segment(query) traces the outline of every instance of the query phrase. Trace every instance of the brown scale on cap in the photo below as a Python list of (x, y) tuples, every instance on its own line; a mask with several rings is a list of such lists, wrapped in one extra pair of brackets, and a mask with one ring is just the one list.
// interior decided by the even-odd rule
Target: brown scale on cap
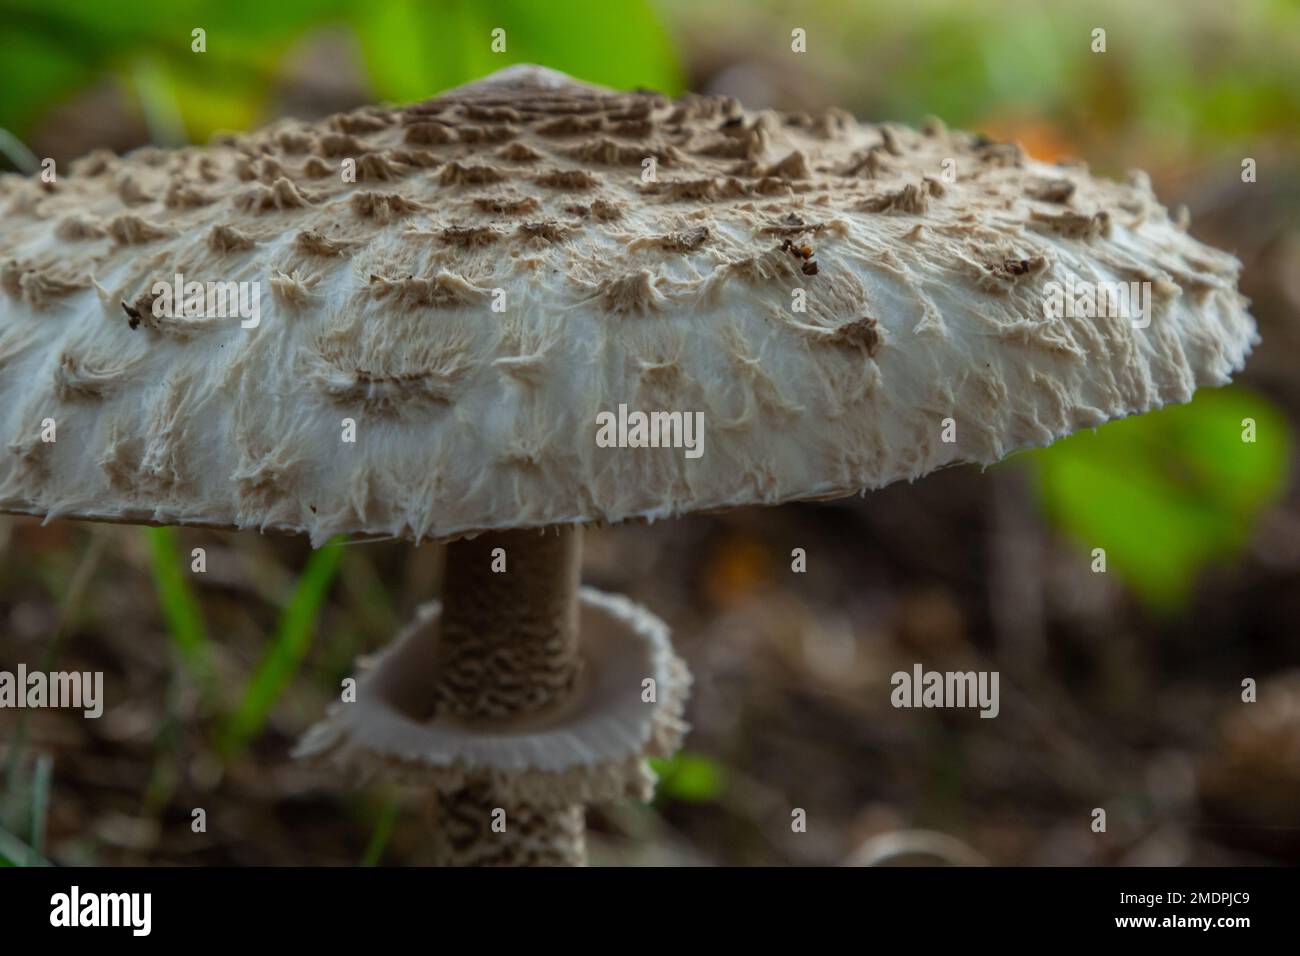
[(89, 284), (84, 278), (73, 277), (62, 270), (52, 266), (31, 266), (11, 260), (0, 266), (0, 286), (13, 298), (24, 300), (34, 308), (41, 309), (58, 300), (88, 288)]
[(1025, 186), (1025, 194), (1031, 198), (1046, 202), (1063, 204), (1068, 202), (1075, 192), (1076, 186), (1071, 180), (1062, 178), (1032, 180)]
[(570, 235), (572, 229), (553, 220), (521, 223), (518, 229), (518, 234), (530, 238), (543, 240), (547, 242), (561, 242)]
[(420, 203), (407, 199), (398, 193), (384, 193), (367, 191), (353, 194), (349, 203), (358, 218), (372, 221), (379, 225), (386, 225), (420, 211), (424, 208)]
[(305, 230), (296, 236), (294, 242), (295, 247), (299, 252), (309, 255), (332, 257), (347, 255), (356, 247), (354, 243), (332, 239), (319, 232), (312, 230)]
[(170, 209), (189, 209), (209, 205), (216, 200), (208, 193), (192, 185), (179, 181), (174, 181), (168, 188), (164, 198), (164, 205)]
[(360, 182), (392, 182), (410, 174), (413, 170), (403, 164), (397, 163), (382, 155), (374, 153), (360, 156), (356, 163), (356, 179)]
[(208, 235), (208, 245), (215, 253), (222, 254), (246, 251), (254, 247), (255, 241), (251, 236), (232, 226), (223, 224), (214, 225)]
[(473, 205), (479, 210), (486, 213), (500, 215), (521, 215), (537, 211), (541, 207), (538, 199), (534, 197), (510, 196), (490, 196), (474, 197)]
[(136, 206), (147, 203), (152, 202), (154, 198), (148, 190), (143, 187), (135, 176), (129, 174), (121, 177), (118, 183), (118, 195), (125, 206)]
[(514, 127), (506, 125), (487, 125), (483, 126), (465, 125), (458, 130), (458, 140), (463, 143), (470, 144), (491, 144), (508, 142), (518, 136), (518, 130)]
[(930, 189), (909, 183), (899, 190), (869, 197), (861, 202), (857, 207), (859, 211), (877, 213), (899, 213), (917, 215), (927, 213), (929, 206)]
[(236, 197), (235, 204), (239, 210), (256, 214), (306, 208), (314, 204), (317, 200), (312, 194), (301, 189), (288, 179), (282, 177), (269, 186), (258, 184)]
[(493, 185), (507, 181), (511, 177), (505, 171), (493, 166), (468, 164), (452, 161), (442, 168), (438, 176), (438, 183), (444, 186), (476, 186)]
[(444, 228), (438, 235), (440, 240), (446, 244), (469, 248), (489, 245), (499, 240), (502, 234), (490, 226), (469, 226), (454, 224)]
[(656, 236), (641, 237), (628, 244), (629, 250), (651, 247), (670, 252), (684, 253), (693, 252), (704, 246), (710, 239), (709, 227), (699, 226), (694, 228)]
[(598, 185), (599, 181), (596, 176), (584, 169), (551, 169), (543, 172), (535, 177), (534, 182), (541, 186), (557, 190), (582, 191), (594, 189)]
[(364, 145), (363, 140), (350, 134), (326, 133), (317, 140), (316, 147), (319, 154), (327, 158), (356, 157), (368, 152), (368, 147)]
[(882, 339), (877, 321), (869, 316), (840, 325), (830, 336), (830, 340), (838, 344), (857, 346), (864, 348), (869, 356), (874, 357), (881, 344)]
[(147, 221), (136, 215), (124, 213), (113, 218), (107, 225), (108, 235), (116, 242), (123, 245), (136, 245), (153, 242), (170, 237), (174, 234), (167, 228)]
[(441, 165), (442, 161), (431, 151), (423, 149), (393, 149), (386, 155), (393, 162), (422, 169), (429, 169)]
[(312, 156), (304, 162), (301, 171), (301, 175), (306, 178), (313, 179), (320, 179), (337, 174), (336, 167), (318, 157)]
[[(254, 158), (250, 157), (242, 162), (236, 171), (241, 180), (261, 182), (270, 186), (285, 175), (284, 167), (277, 161), (268, 157), (262, 157)], [(184, 183), (174, 182), (173, 186), (180, 186)]]
[(459, 137), (454, 129), (447, 124), (431, 122), (420, 122), (408, 126), (403, 137), (403, 142), (411, 144), (434, 145), (444, 145), (458, 141)]
[(806, 156), (802, 151), (797, 150), (790, 153), (783, 159), (767, 167), (759, 174), (759, 178), (766, 177), (771, 177), (783, 179), (809, 179), (812, 175)]
[(55, 231), (56, 237), (67, 242), (76, 242), (100, 238), (107, 234), (104, 224), (94, 217), (74, 213), (60, 220)]
[(1091, 239), (1103, 236), (1109, 237), (1111, 231), (1111, 218), (1109, 212), (1101, 211), (1091, 214), (1068, 212), (1049, 214), (1033, 211), (1030, 215), (1030, 227), (1036, 229), (1045, 229), (1071, 239)]
[(374, 133), (384, 129), (392, 124), (393, 120), (390, 114), (382, 112), (371, 112), (364, 111), (356, 113), (338, 115), (330, 118), (330, 126), (346, 134), (365, 134)]
[(501, 149), (495, 155), (504, 160), (514, 163), (536, 163), (544, 159), (543, 154), (525, 144), (516, 142)]
[(369, 277), (368, 294), (377, 301), (394, 303), (406, 308), (429, 308), (448, 309), (481, 306), (488, 296), (487, 290), (476, 287), (462, 277), (444, 273), (431, 278), (420, 278), (409, 276), (402, 278), (388, 278), (375, 275)]
[(602, 137), (583, 142), (579, 145), (562, 150), (560, 154), (584, 163), (608, 166), (641, 166), (644, 160), (651, 158), (661, 165), (670, 166), (680, 162), (682, 157), (675, 148), (652, 148), (648, 150), (644, 147), (621, 143), (609, 138)]

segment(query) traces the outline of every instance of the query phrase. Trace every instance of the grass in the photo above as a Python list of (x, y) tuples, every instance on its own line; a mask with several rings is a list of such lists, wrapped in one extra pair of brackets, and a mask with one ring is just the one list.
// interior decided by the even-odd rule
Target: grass
[[(0, 825), (0, 867), (19, 866), (49, 866), (44, 853), (52, 780), (52, 757), (43, 753), (37, 756), (29, 779), (25, 780), (20, 792), (26, 797), (25, 815), (28, 819), (29, 838), (25, 841)], [(6, 803), (5, 811), (12, 811), (11, 818), (15, 824), (25, 808), (11, 800)]]
[(297, 583), (293, 596), (280, 618), (271, 644), (244, 692), (237, 708), (225, 724), (220, 747), (222, 755), (227, 760), (236, 757), (261, 730), (284, 689), (296, 674), (309, 648), (318, 611), (338, 570), (344, 549), (336, 540), (312, 554)]
[[(264, 727), (279, 698), (298, 671), (309, 649), (318, 612), (338, 571), (343, 551), (337, 539), (311, 555), (280, 618), (266, 653), (243, 692), (233, 712), (225, 720), (217, 748), (226, 761), (237, 758)], [(188, 559), (181, 553), (175, 528), (145, 528), (152, 556), (153, 583), (167, 626), (167, 633), (192, 679), (208, 700), (215, 700), (214, 653), (205, 628), (200, 604), (184, 571)]]
[[(295, 676), (309, 650), (317, 616), (339, 569), (344, 550), (337, 540), (311, 555), (279, 620), (267, 652), (245, 688), (237, 707), (226, 719), (217, 749), (227, 761), (239, 756), (264, 727), (279, 698)], [(214, 646), (209, 640), (200, 603), (185, 571), (190, 559), (182, 553), (175, 528), (143, 528), (149, 548), (154, 589), (167, 627), (166, 633), (187, 674), (207, 701), (217, 704)], [(50, 865), (44, 854), (54, 766), (48, 754), (37, 755), (30, 777), (19, 771), (25, 749), (25, 721), (20, 719), (18, 730), (10, 746), (6, 772), (8, 794), (3, 807), (11, 827), (29, 832), (26, 840), (0, 825), (0, 866)], [(103, 550), (103, 539), (96, 536), (76, 572), (65, 596), (58, 628), (46, 651), (43, 669), (51, 669), (62, 635), (69, 627)], [(175, 785), (174, 753), (177, 729), (170, 710), (159, 735), (165, 753), (154, 768), (145, 807), (155, 813), (170, 797)], [(393, 801), (382, 809), (365, 856), (367, 866), (377, 863), (390, 839), (398, 811)]]
[(52, 865), (22, 840), (5, 830), (0, 828), (0, 866), (6, 867), (17, 866), (47, 866)]
[(399, 809), (397, 800), (393, 799), (386, 802), (379, 814), (370, 840), (362, 860), (361, 866), (370, 867), (378, 865), (390, 839), (398, 816)]
[(170, 527), (144, 528), (152, 556), (152, 573), (156, 593), (168, 627), (167, 632), (187, 671), (205, 698), (211, 700), (215, 695), (215, 680), (212, 649), (208, 640), (199, 603), (185, 577), (175, 529)]
[(52, 760), (48, 754), (40, 754), (37, 759), (33, 773), (31, 807), (31, 863), (35, 863), (43, 858), (48, 810), (49, 809), (52, 769)]
[[(8, 743), (8, 757), (5, 768), (5, 788), (0, 807), (0, 818), (8, 822), (19, 814), (24, 797), (30, 816), (30, 846), (0, 825), (0, 866), (50, 865), (44, 857), (44, 845), (52, 779), (52, 759), (46, 754), (37, 755), (31, 779), (27, 781), (19, 771), (27, 750), (27, 723), (30, 711), (24, 710), (19, 717), (13, 737)], [(105, 548), (105, 536), (96, 534), (91, 539), (74, 572), (62, 600), (58, 623), (45, 651), (41, 665), (43, 671), (52, 671), (64, 636), (71, 628)]]

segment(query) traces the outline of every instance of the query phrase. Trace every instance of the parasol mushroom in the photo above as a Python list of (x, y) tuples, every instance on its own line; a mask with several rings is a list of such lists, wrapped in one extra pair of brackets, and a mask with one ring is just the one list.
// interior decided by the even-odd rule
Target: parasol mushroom
[[(982, 463), (1227, 382), (1258, 338), (1236, 285), (1239, 262), (1190, 238), (1136, 173), (1124, 184), (1092, 177), (1083, 166), (1045, 166), (1010, 145), (944, 129), (862, 124), (837, 109), (818, 116), (746, 111), (732, 99), (611, 91), (526, 65), (405, 108), (369, 108), (316, 123), (285, 121), (201, 148), (86, 157), (58, 184), (0, 178), (5, 224), (0, 239), (0, 510), (43, 516), (307, 533), (317, 546), (336, 534), (449, 541), (442, 597), (363, 672), (356, 694), (304, 737), (299, 753), (348, 770), (424, 782), (437, 793), (441, 858), (450, 863), (571, 863), (583, 860), (582, 803), (649, 793), (644, 757), (677, 747), (688, 679), (661, 621), (624, 599), (578, 588), (582, 525), (853, 494), (961, 462)], [(255, 321), (156, 307), (174, 277), (187, 303), (186, 283), (257, 283), (269, 292)]]

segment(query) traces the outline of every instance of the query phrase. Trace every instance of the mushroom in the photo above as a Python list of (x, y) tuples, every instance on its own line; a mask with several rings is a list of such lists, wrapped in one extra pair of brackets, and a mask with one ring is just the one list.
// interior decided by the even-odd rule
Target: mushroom
[[(748, 111), (729, 98), (616, 92), (524, 65), (409, 107), (364, 109), (316, 124), (288, 121), (202, 147), (86, 161), (52, 191), (13, 176), (0, 180), (0, 434), (0, 510), (43, 516), (304, 533), (318, 546), (335, 535), (448, 541), (442, 596), (361, 674), (355, 701), (337, 703), (298, 751), (354, 775), (385, 773), (435, 790), (441, 855), (446, 862), (579, 863), (583, 858), (583, 803), (650, 792), (644, 756), (670, 753), (679, 744), (688, 678), (660, 620), (624, 599), (579, 587), (581, 526), (859, 493), (964, 461), (986, 464), (1085, 427), (1191, 398), (1195, 388), (1226, 383), (1258, 339), (1230, 256), (1197, 242), (1159, 205), (1143, 175), (1114, 183), (966, 133), (859, 123), (836, 109), (820, 117)], [(261, 307), (223, 315), (189, 283), (251, 283)], [(169, 299), (209, 308), (159, 308)]]

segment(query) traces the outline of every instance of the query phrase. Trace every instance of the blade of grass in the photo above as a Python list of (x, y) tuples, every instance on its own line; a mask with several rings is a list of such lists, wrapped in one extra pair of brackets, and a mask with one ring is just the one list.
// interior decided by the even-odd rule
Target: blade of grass
[(312, 554), (296, 586), (295, 592), (280, 618), (271, 645), (246, 689), (238, 708), (226, 724), (221, 747), (222, 754), (227, 760), (237, 756), (261, 730), (284, 689), (292, 679), (309, 649), (316, 616), (339, 567), (343, 551), (337, 539)]
[(133, 65), (132, 76), (143, 116), (150, 135), (150, 140), (154, 145), (171, 147), (183, 145), (187, 142), (186, 131), (175, 93), (168, 81), (167, 75), (158, 64), (147, 59), (139, 59)]
[(22, 840), (5, 830), (0, 828), (0, 863), (12, 866), (51, 866), (50, 862), (37, 853)]
[(392, 834), (398, 814), (398, 804), (396, 799), (392, 799), (386, 802), (381, 811), (363, 858), (361, 865), (365, 867), (377, 866), (380, 861)]
[[(73, 574), (61, 603), (58, 622), (42, 660), (42, 671), (52, 671), (63, 636), (72, 628), (84, 597), (105, 549), (107, 537), (103, 533), (92, 530), (89, 543)], [(9, 746), (9, 754), (5, 770), (6, 790), (6, 799), (11, 800), (16, 793), (18, 778), (17, 769), (25, 748), (27, 722), (30, 711), (25, 709), (20, 713), (13, 739)]]
[(211, 699), (215, 691), (212, 650), (207, 637), (200, 607), (189, 584), (185, 578), (175, 530), (169, 527), (144, 528), (152, 556), (152, 572), (156, 591), (168, 628), (168, 634), (192, 679), (206, 699)]
[(169, 675), (164, 698), (164, 708), (157, 732), (154, 762), (144, 792), (142, 814), (146, 817), (158, 817), (174, 795), (181, 776), (179, 765), (179, 751), (182, 735), (182, 729), (176, 715), (176, 700), (183, 688), (179, 685), (184, 678), (173, 670)]
[(25, 175), (32, 175), (40, 169), (40, 165), (36, 157), (26, 145), (17, 137), (5, 129), (0, 128), (0, 155), (9, 160), (15, 169)]
[(43, 857), (49, 804), (52, 770), (52, 760), (48, 754), (40, 754), (37, 758), (33, 775), (31, 809), (31, 862), (32, 866)]

